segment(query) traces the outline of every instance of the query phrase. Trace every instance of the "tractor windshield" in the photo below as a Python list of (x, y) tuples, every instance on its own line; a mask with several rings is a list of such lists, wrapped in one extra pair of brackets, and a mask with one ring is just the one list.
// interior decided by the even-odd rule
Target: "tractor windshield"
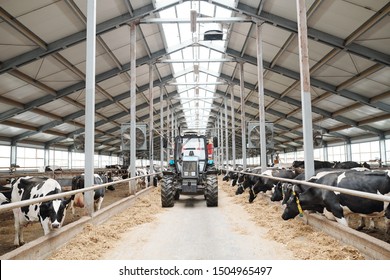
[(185, 156), (197, 156), (200, 160), (204, 160), (206, 159), (205, 146), (205, 142), (203, 138), (183, 138), (181, 149), (182, 155)]

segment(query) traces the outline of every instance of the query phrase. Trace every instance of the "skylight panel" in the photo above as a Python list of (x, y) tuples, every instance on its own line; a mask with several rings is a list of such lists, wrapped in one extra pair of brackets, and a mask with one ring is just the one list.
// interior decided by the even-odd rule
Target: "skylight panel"
[[(179, 94), (181, 106), (189, 128), (204, 131), (207, 125), (213, 101), (216, 85), (207, 85), (207, 83), (213, 83), (218, 81), (216, 76), (220, 76), (220, 62), (201, 62), (197, 63), (196, 60), (210, 60), (222, 58), (226, 47), (226, 41), (203, 41), (204, 31), (219, 29), (224, 33), (223, 39), (226, 40), (226, 34), (229, 26), (213, 23), (198, 23), (196, 33), (191, 33), (191, 24), (185, 23), (171, 23), (167, 24), (162, 24), (163, 34), (168, 49), (189, 42), (200, 43), (201, 45), (194, 44), (184, 49), (171, 54), (169, 58), (175, 60), (194, 60), (194, 62), (172, 63), (170, 66), (176, 79), (173, 81), (178, 83), (177, 90)], [(227, 18), (233, 15), (231, 11), (203, 1), (186, 1), (186, 2), (176, 5), (159, 13), (160, 18), (165, 18), (169, 19), (178, 18), (190, 18), (190, 13), (191, 9), (195, 9), (198, 13), (198, 17), (216, 17)], [(220, 0), (220, 4), (235, 6), (234, 0)], [(156, 6), (160, 6), (163, 3), (167, 4), (170, 0), (156, 0)], [(184, 71), (199, 69), (199, 72), (195, 71), (184, 75)], [(218, 49), (222, 52), (217, 52), (209, 49), (208, 46)], [(206, 47), (202, 46), (203, 43)]]

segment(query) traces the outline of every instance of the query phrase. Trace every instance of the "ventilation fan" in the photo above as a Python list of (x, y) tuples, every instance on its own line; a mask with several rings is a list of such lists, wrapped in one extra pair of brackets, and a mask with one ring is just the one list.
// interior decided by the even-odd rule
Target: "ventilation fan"
[(313, 146), (316, 147), (322, 147), (323, 143), (323, 132), (320, 130), (313, 130)]
[[(144, 124), (140, 124), (136, 125), (136, 136), (135, 134), (136, 142), (136, 150), (147, 150), (146, 135), (146, 125)], [(130, 144), (131, 140), (130, 133), (130, 128), (131, 128), (130, 124), (122, 124), (121, 131), (121, 137), (122, 141), (121, 146), (122, 151), (129, 151), (130, 149)]]
[[(260, 148), (260, 124), (256, 122), (249, 122), (248, 125), (248, 148)], [(266, 143), (266, 148), (271, 150), (274, 146), (273, 135), (273, 124), (271, 123), (266, 123), (265, 125)]]
[(81, 134), (75, 134), (74, 137), (74, 148), (75, 150), (80, 152), (84, 152), (85, 142), (85, 134), (83, 133)]

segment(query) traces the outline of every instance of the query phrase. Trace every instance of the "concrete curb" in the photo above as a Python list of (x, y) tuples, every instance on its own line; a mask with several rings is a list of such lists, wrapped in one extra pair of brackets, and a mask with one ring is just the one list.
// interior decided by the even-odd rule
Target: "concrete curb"
[(367, 259), (376, 260), (390, 260), (390, 244), (381, 240), (375, 238), (367, 234), (363, 233), (351, 228), (344, 226), (334, 221), (329, 220), (325, 217), (317, 214), (305, 214), (301, 220), (306, 224), (310, 225), (319, 230), (339, 240), (344, 243), (352, 246), (358, 249)]

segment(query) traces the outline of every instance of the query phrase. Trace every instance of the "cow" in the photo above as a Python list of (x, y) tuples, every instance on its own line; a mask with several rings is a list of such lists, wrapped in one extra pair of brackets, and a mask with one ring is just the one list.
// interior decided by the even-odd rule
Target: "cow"
[(252, 203), (257, 196), (258, 192), (264, 192), (264, 193), (270, 190), (272, 190), (279, 181), (278, 179), (274, 179), (271, 177), (276, 177), (290, 179), (296, 178), (297, 174), (295, 170), (287, 169), (277, 169), (275, 170), (268, 170), (262, 173), (262, 175), (266, 175), (269, 177), (257, 177), (259, 178), (255, 184), (250, 188), (249, 189), (249, 202)]
[[(94, 198), (93, 196), (94, 204), (94, 210), (96, 211), (101, 209), (101, 206), (104, 198), (105, 192), (105, 187), (101, 187), (103, 188), (95, 189), (94, 192)], [(75, 206), (78, 207), (83, 208), (84, 206), (84, 199), (80, 192), (80, 197), (79, 194), (73, 195), (71, 196), (71, 200), (70, 207), (72, 211), (72, 214), (75, 214)], [(85, 181), (84, 174), (82, 174), (77, 176), (73, 177), (72, 182), (72, 190), (76, 190), (83, 189), (85, 185)], [(101, 178), (98, 174), (94, 174), (94, 180), (93, 184), (96, 185), (103, 184), (103, 180)]]
[(250, 174), (246, 174), (240, 173), (238, 176), (237, 181), (238, 187), (235, 194), (238, 195), (243, 193), (246, 189), (251, 187), (258, 181), (260, 177), (255, 175), (256, 174), (258, 175), (262, 173), (261, 168), (262, 167), (256, 167), (252, 169), (253, 170), (248, 169), (244, 172), (248, 173), (252, 173)]
[(12, 189), (8, 187), (4, 186), (0, 186), (0, 205), (9, 203), (11, 200), (11, 195)]
[(355, 162), (356, 161), (345, 161), (343, 162), (335, 162), (333, 168), (338, 169), (350, 169), (362, 167), (369, 169), (370, 169), (370, 165), (365, 162), (363, 164)]
[[(299, 214), (300, 210), (311, 209), (314, 207), (321, 207), (330, 213), (336, 221), (344, 225), (348, 226), (347, 216), (352, 213), (356, 213), (363, 217), (386, 216), (386, 232), (390, 232), (390, 222), (389, 224), (390, 214), (389, 203), (345, 194), (317, 188), (310, 187), (300, 194), (293, 193), (288, 200), (282, 218), (286, 220), (293, 218)], [(352, 190), (361, 191), (369, 193), (386, 195), (390, 195), (390, 171), (365, 171), (347, 170), (349, 171), (331, 173), (319, 178), (316, 183)]]
[[(38, 203), (13, 209), (15, 230), (15, 235), (14, 244), (19, 246), (24, 244), (23, 230), (22, 226), (39, 221), (43, 229), (45, 235), (49, 234), (52, 229), (57, 229), (61, 227), (64, 221), (66, 213), (66, 208), (71, 199), (55, 199), (50, 201)], [(36, 198), (44, 197), (55, 194), (61, 193), (61, 187), (57, 181), (51, 178), (39, 177), (21, 177), (13, 182), (12, 185), (11, 202), (23, 201)]]
[[(291, 195), (292, 188), (294, 185), (294, 191), (299, 193), (305, 191), (308, 187), (307, 185), (301, 184), (294, 184), (286, 182), (278, 182), (274, 187), (272, 190), (271, 201), (282, 201), (282, 205), (286, 203), (286, 199)], [(321, 168), (323, 169), (319, 169), (315, 170), (315, 175), (311, 177), (308, 181), (309, 182), (315, 182), (316, 180), (329, 173), (340, 172), (342, 172), (342, 170), (338, 170), (331, 168)], [(297, 175), (297, 176), (293, 178), (294, 180), (303, 181), (305, 180), (305, 174), (304, 172)]]
[[(314, 169), (330, 168), (334, 167), (334, 163), (333, 163), (326, 161), (322, 161), (314, 160)], [(297, 171), (304, 169), (305, 162), (303, 161), (294, 161), (292, 164), (291, 168), (296, 170)]]
[(231, 180), (231, 185), (232, 187), (236, 185), (238, 178), (238, 176), (239, 172), (243, 170), (243, 168), (240, 164), (240, 166), (238, 166), (232, 170), (228, 171), (225, 176), (224, 176), (222, 180), (229, 182), (227, 181)]
[(143, 176), (141, 177), (136, 179), (136, 188), (137, 190), (142, 189), (149, 187), (150, 176), (146, 176), (149, 174), (150, 174), (148, 169), (146, 168), (137, 168), (136, 171), (135, 176)]
[(4, 186), (0, 186), (0, 205), (9, 203), (11, 201), (11, 197), (12, 189), (10, 184)]
[(45, 166), (45, 172), (62, 172), (62, 168), (61, 166), (53, 165), (52, 166), (48, 165), (49, 166)]

